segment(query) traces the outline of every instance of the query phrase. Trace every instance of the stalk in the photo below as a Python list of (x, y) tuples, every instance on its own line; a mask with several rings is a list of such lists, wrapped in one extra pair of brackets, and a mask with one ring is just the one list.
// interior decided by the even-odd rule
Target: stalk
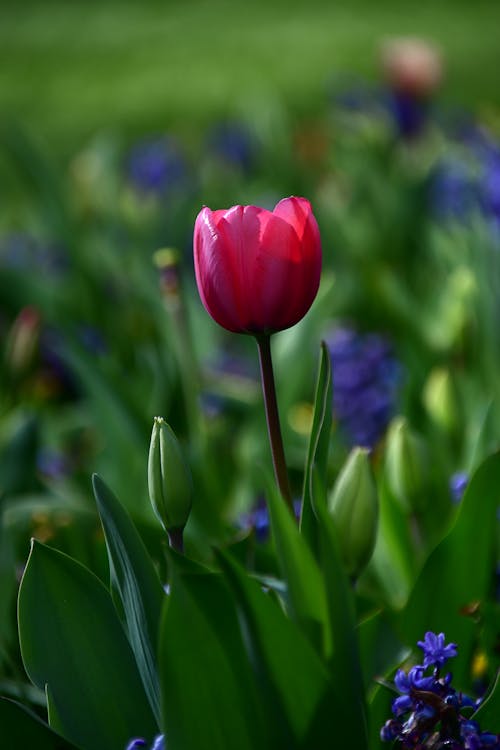
[(258, 348), (261, 378), (269, 438), (276, 482), (283, 498), (293, 513), (293, 504), (286, 463), (279, 417), (273, 369), (269, 334), (255, 336)]

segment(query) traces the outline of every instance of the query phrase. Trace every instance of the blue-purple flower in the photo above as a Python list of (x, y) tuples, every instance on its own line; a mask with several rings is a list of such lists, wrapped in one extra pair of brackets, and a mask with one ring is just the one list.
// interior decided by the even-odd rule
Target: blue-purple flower
[(326, 341), (332, 362), (333, 378), (333, 399), (334, 413), (346, 442), (351, 446), (373, 448), (382, 436), (395, 413), (398, 390), (401, 380), (401, 365), (394, 356), (390, 342), (380, 334), (373, 333), (361, 334), (351, 328), (338, 328)]
[(443, 633), (436, 634), (430, 631), (426, 632), (423, 642), (418, 640), (417, 645), (424, 651), (424, 668), (431, 666), (442, 667), (448, 659), (457, 655), (457, 648), (456, 644), (452, 643), (445, 645), (445, 637)]
[[(399, 695), (392, 703), (393, 716), (385, 723), (380, 732), (381, 741), (396, 742), (398, 747), (422, 750), (426, 748), (437, 750), (480, 750), (484, 748), (500, 748), (500, 735), (481, 730), (478, 722), (470, 718), (471, 712), (478, 707), (480, 701), (475, 701), (453, 687), (451, 672), (442, 677), (440, 671), (448, 659), (457, 655), (457, 648), (455, 644), (446, 644), (444, 633), (427, 632), (423, 641), (417, 642), (424, 652), (424, 665), (415, 666), (407, 673), (399, 669), (394, 680), (394, 685)], [(425, 674), (428, 668), (432, 669), (431, 674)]]
[[(148, 744), (144, 738), (133, 738), (128, 743), (125, 750), (140, 750), (140, 748), (148, 748)], [(167, 750), (167, 747), (164, 734), (160, 734), (155, 737), (152, 745), (150, 746), (149, 750)]]
[(130, 181), (139, 192), (145, 194), (162, 194), (170, 188), (178, 187), (183, 181), (186, 175), (186, 166), (184, 158), (176, 142), (170, 137), (162, 137), (141, 142), (134, 147), (130, 153), (128, 161), (128, 176)]

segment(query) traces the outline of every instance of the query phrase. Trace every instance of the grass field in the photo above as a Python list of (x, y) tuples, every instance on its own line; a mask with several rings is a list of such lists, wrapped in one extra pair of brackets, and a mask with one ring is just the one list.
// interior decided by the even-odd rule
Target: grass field
[(397, 34), (423, 35), (440, 44), (448, 69), (444, 95), (448, 99), (483, 110), (500, 106), (498, 71), (500, 67), (500, 3), (492, 1), (438, 0), (408, 4), (394, 0), (310, 1), (246, 2), (222, 0), (172, 0), (168, 2), (55, 2), (5, 3), (0, 13), (0, 112), (16, 117), (39, 133), (53, 149), (71, 149), (98, 128), (112, 128), (132, 134), (171, 125), (189, 127), (223, 113), (242, 110), (253, 102), (278, 95), (297, 112), (316, 109), (324, 98), (328, 83), (336, 75), (358, 74), (374, 80), (377, 76), (377, 47), (385, 36)]

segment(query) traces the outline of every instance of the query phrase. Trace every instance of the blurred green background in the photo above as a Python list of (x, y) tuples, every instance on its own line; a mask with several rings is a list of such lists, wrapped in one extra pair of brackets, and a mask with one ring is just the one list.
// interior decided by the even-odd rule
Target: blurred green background
[(360, 0), (341, 2), (285, 0), (243, 2), (224, 0), (171, 0), (167, 2), (60, 2), (4, 2), (0, 15), (0, 111), (29, 125), (56, 152), (65, 155), (97, 129), (120, 130), (132, 134), (174, 126), (187, 131), (222, 114), (246, 112), (261, 100), (278, 95), (297, 114), (318, 109), (335, 77), (358, 75), (374, 81), (378, 76), (377, 56), (381, 40), (390, 35), (421, 35), (437, 43), (443, 52), (447, 72), (442, 99), (470, 106), (488, 119), (494, 116), (491, 109), (500, 104), (498, 73), (500, 66), (500, 4), (494, 0), (422, 0), (418, 3)]

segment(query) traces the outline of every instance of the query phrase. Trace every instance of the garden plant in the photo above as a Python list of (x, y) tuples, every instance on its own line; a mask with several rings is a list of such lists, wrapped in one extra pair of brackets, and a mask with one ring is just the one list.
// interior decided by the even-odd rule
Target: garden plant
[(74, 157), (66, 171), (58, 170), (21, 126), (4, 127), (2, 169), (15, 177), (22, 199), (9, 205), (0, 235), (1, 332), (0, 479), (0, 747), (48, 750), (288, 750), (418, 748), (479, 750), (500, 747), (500, 520), (500, 146), (490, 128), (435, 104), (440, 68), (434, 51), (413, 41), (386, 48), (384, 91), (364, 86), (334, 92), (317, 119), (296, 122), (277, 106), (246, 121), (222, 121), (189, 144), (172, 131), (131, 144), (99, 137)]

